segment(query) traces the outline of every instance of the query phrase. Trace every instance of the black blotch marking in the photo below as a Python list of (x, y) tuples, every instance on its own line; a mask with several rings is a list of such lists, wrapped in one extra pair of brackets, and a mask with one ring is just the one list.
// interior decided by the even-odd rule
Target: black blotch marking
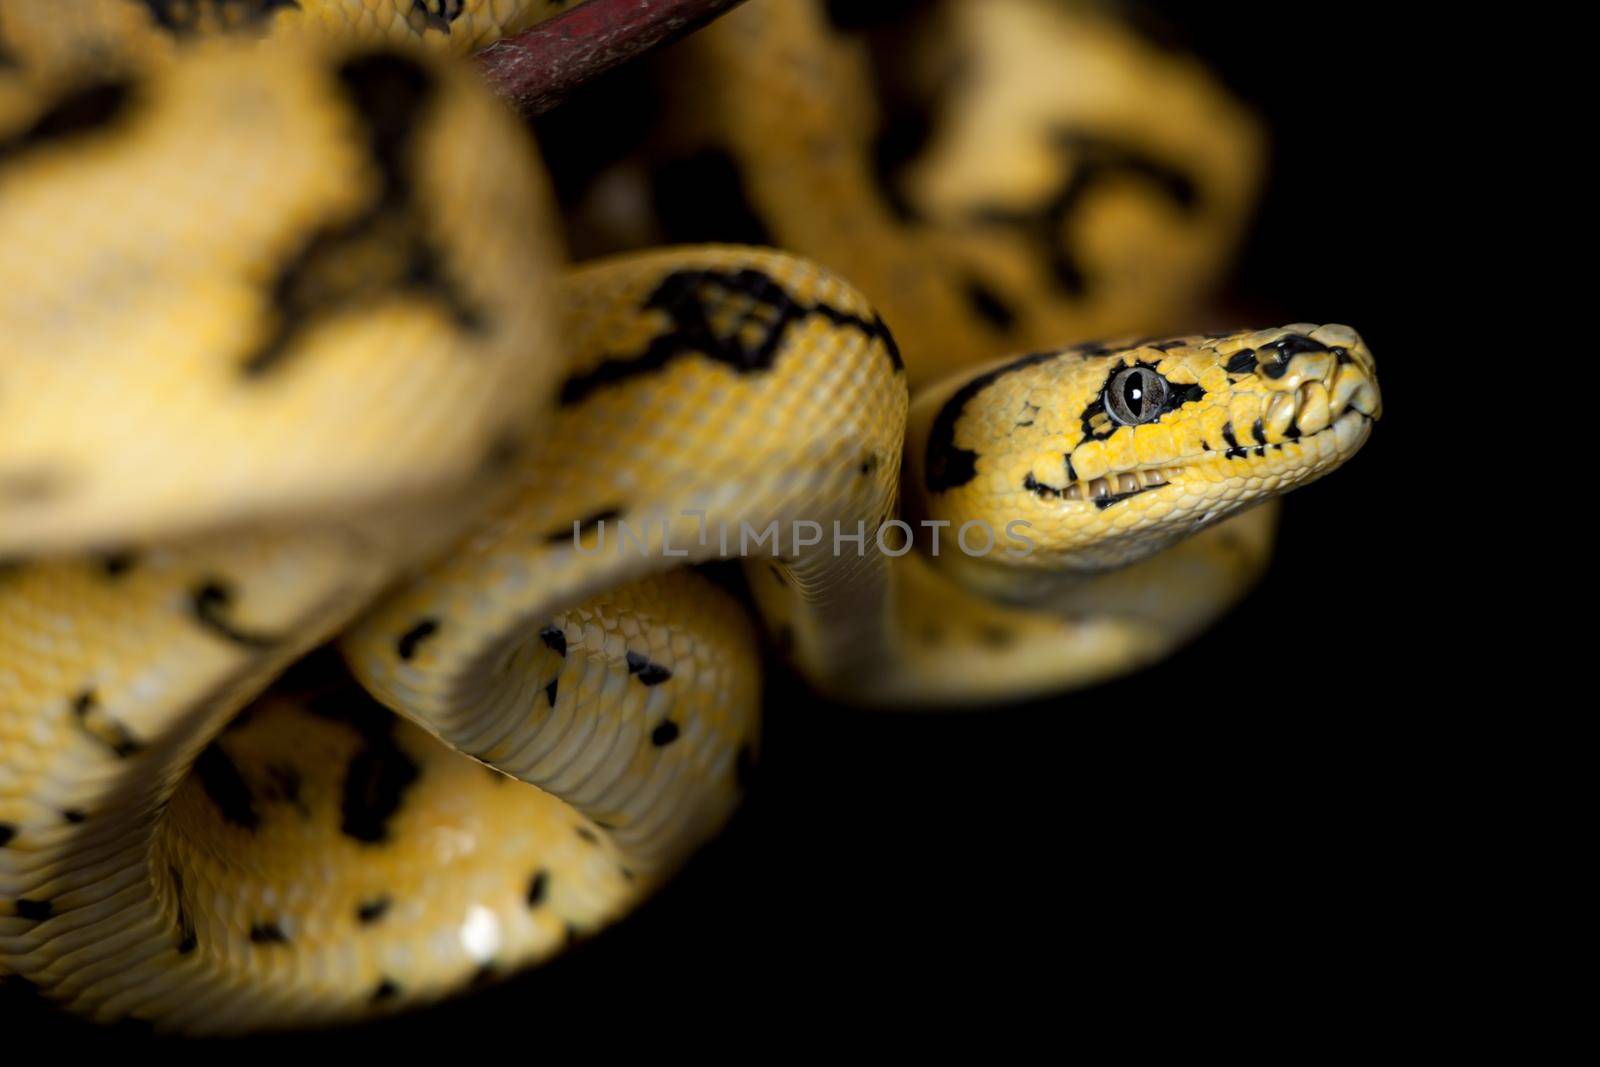
[(545, 688), (545, 693), (547, 697), (550, 707), (554, 708), (557, 702), (558, 690), (558, 678), (553, 678)]
[(53, 902), (46, 900), (37, 900), (25, 898), (20, 898), (15, 901), (15, 913), (17, 917), (34, 921), (42, 921), (51, 917), (54, 913)]
[(390, 1000), (398, 996), (400, 992), (400, 986), (395, 982), (387, 977), (382, 979), (374, 991), (371, 998), (372, 1002), (376, 1003)]
[(562, 529), (547, 535), (545, 539), (547, 544), (559, 544), (567, 540), (580, 541), (603, 522), (616, 520), (623, 514), (619, 507), (610, 507), (574, 521), (578, 526), (574, 533), (573, 523), (569, 523)]
[(1254, 372), (1257, 366), (1257, 358), (1255, 350), (1250, 348), (1244, 348), (1233, 355), (1225, 365), (1225, 370), (1231, 374), (1245, 374)]
[(629, 673), (633, 675), (644, 685), (653, 686), (669, 680), (672, 675), (670, 668), (650, 662), (643, 654), (628, 651), (625, 656)]
[(1328, 350), (1335, 356), (1336, 361), (1336, 365), (1344, 365), (1354, 363), (1354, 359), (1346, 349), (1342, 347), (1334, 347)]
[(750, 744), (746, 743), (739, 746), (734, 763), (734, 775), (736, 787), (742, 791), (748, 789), (754, 775), (755, 767), (755, 760), (753, 750)]
[(1053, 499), (1061, 497), (1063, 490), (1039, 482), (1030, 471), (1025, 476), (1022, 487), (1043, 499)]
[(591, 830), (588, 827), (579, 825), (576, 829), (577, 836), (586, 842), (592, 845), (599, 845), (599, 837)]
[(134, 94), (131, 82), (114, 78), (71, 87), (55, 99), (26, 127), (17, 131), (0, 133), (0, 166), (40, 149), (73, 141), (112, 129), (125, 119)]
[(21, 68), (21, 62), (6, 43), (4, 39), (4, 23), (3, 12), (0, 12), (0, 70), (17, 69)]
[(197, 946), (197, 934), (186, 899), (182, 877), (177, 867), (169, 865), (169, 874), (173, 887), (179, 938), (176, 950), (181, 955), (186, 955), (194, 951)]
[(15, 839), (17, 831), (15, 825), (8, 823), (0, 823), (0, 848), (6, 847), (11, 841)]
[(75, 825), (81, 824), (87, 820), (87, 814), (79, 809), (66, 809), (61, 812), (63, 818), (67, 823)]
[(956, 426), (967, 404), (979, 393), (1003, 376), (1060, 357), (1061, 352), (1040, 352), (1024, 356), (1006, 365), (974, 377), (958, 389), (942, 406), (931, 427), (924, 462), (924, 482), (928, 492), (942, 492), (967, 484), (975, 475), (976, 452), (957, 446), (954, 440)]
[(108, 747), (119, 758), (127, 758), (143, 750), (142, 742), (133, 737), (121, 723), (99, 712), (97, 696), (93, 689), (84, 689), (73, 698), (71, 710), (78, 724), (95, 741)]
[(253, 795), (237, 766), (218, 742), (214, 741), (197, 758), (194, 768), (204, 792), (218, 809), (225, 822), (248, 831), (255, 831), (259, 825), (259, 816), (255, 809)]
[(276, 944), (289, 944), (289, 938), (274, 920), (252, 924), (248, 936), (251, 943), (259, 945)]
[(358, 922), (363, 925), (370, 925), (379, 921), (385, 916), (392, 906), (392, 901), (389, 896), (383, 895), (368, 901), (363, 902), (358, 905), (356, 912)]
[(116, 579), (127, 573), (137, 563), (138, 555), (130, 550), (118, 550), (104, 554), (100, 557), (99, 562), (102, 572), (107, 578)]
[(876, 470), (879, 462), (877, 454), (869, 454), (860, 464), (858, 469), (861, 476), (865, 476), (869, 475)]
[(1126, 500), (1162, 486), (1142, 486), (1136, 489), (1125, 492), (1110, 494), (1104, 497), (1094, 499), (1093, 503), (1098, 510), (1104, 510)]
[(497, 435), (493, 438), (479, 465), (481, 471), (487, 474), (491, 474), (503, 471), (511, 467), (522, 452), (523, 440), (514, 432), (508, 431)]
[(666, 244), (729, 243), (771, 247), (779, 244), (748, 198), (745, 180), (732, 154), (718, 149), (709, 149), (690, 156), (667, 161), (652, 170), (650, 177), (652, 199)]
[(1261, 371), (1266, 377), (1276, 380), (1285, 374), (1294, 355), (1329, 351), (1327, 347), (1308, 337), (1297, 334), (1290, 334), (1260, 347), (1263, 353), (1270, 351), (1274, 361), (1262, 364)]
[(1001, 649), (1011, 646), (1015, 640), (1015, 634), (1009, 628), (991, 624), (979, 628), (978, 633), (979, 641), (987, 647), (993, 649)]
[[(445, 268), (444, 256), (428, 234), (408, 171), (419, 116), (435, 105), (437, 87), (431, 72), (411, 58), (392, 53), (374, 52), (351, 58), (339, 66), (336, 77), (352, 109), (364, 124), (378, 187), (368, 206), (355, 217), (327, 223), (313, 232), (282, 266), (268, 288), (273, 321), (264, 340), (241, 364), (244, 375), (255, 378), (277, 368), (306, 331), (339, 310), (366, 305), (395, 292), (420, 294), (438, 301), (465, 332), (482, 333), (488, 329), (482, 313), (469, 302)], [(350, 269), (369, 260), (394, 265), (388, 270)]]
[(1251, 431), (1253, 439), (1260, 445), (1264, 445), (1267, 443), (1265, 434), (1263, 420), (1258, 417), (1253, 423)]
[(379, 844), (388, 840), (388, 821), (401, 805), (406, 791), (420, 775), (419, 767), (399, 748), (392, 735), (393, 715), (386, 717), (382, 728), (364, 731), (364, 747), (350, 760), (343, 785), (341, 807), (341, 831), (347, 836), (367, 844)]
[(264, 798), (267, 802), (287, 804), (294, 807), (303, 816), (309, 817), (310, 811), (302, 800), (301, 794), (303, 779), (298, 769), (288, 764), (271, 764), (266, 769), (268, 780)]
[(920, 0), (826, 0), (824, 11), (829, 22), (836, 30), (857, 31), (887, 24), (897, 24), (915, 13), (920, 4)]
[(277, 10), (300, 10), (299, 0), (141, 0), (158, 26), (178, 36), (186, 36), (203, 32), (208, 28), (204, 18), (208, 8), (213, 14), (228, 20), (222, 23), (230, 28), (238, 28), (242, 25), (258, 26)]
[(539, 870), (531, 879), (526, 896), (527, 906), (531, 908), (536, 907), (543, 903), (547, 892), (549, 879), (547, 871)]
[(422, 17), (424, 29), (435, 29), (447, 35), (451, 34), (451, 24), (465, 12), (466, 0), (412, 0), (412, 13)]
[(1227, 447), (1225, 451), (1225, 457), (1229, 459), (1240, 458), (1248, 455), (1251, 449), (1239, 445), (1234, 430), (1233, 425), (1230, 421), (1225, 423), (1221, 434)]
[[(560, 404), (567, 406), (577, 404), (599, 389), (662, 370), (675, 360), (696, 354), (744, 375), (770, 370), (790, 326), (816, 314), (839, 326), (852, 328), (883, 343), (897, 370), (904, 368), (898, 348), (880, 317), (870, 321), (826, 304), (802, 305), (781, 285), (760, 270), (745, 268), (736, 271), (684, 270), (668, 274), (643, 302), (642, 310), (664, 312), (672, 327), (652, 340), (641, 353), (604, 359), (592, 368), (568, 378), (561, 389)], [(740, 311), (739, 319), (723, 333), (713, 323), (715, 312), (731, 298)], [(744, 336), (752, 327), (757, 334), (754, 338)]]
[(279, 642), (275, 637), (243, 630), (230, 623), (223, 614), (233, 601), (233, 592), (230, 586), (218, 579), (213, 578), (203, 582), (191, 593), (191, 605), (194, 616), (202, 625), (217, 635), (235, 644), (252, 649), (265, 649), (275, 647)]
[(1001, 334), (1007, 332), (1014, 326), (1016, 319), (1016, 312), (1002, 297), (976, 278), (968, 278), (964, 287), (964, 293), (972, 310)]
[(1074, 157), (1061, 187), (1041, 204), (1027, 209), (991, 207), (977, 209), (973, 218), (977, 223), (1013, 227), (1034, 245), (1058, 288), (1071, 297), (1084, 297), (1092, 286), (1075, 252), (1063, 240), (1065, 229), (1088, 195), (1098, 186), (1120, 178), (1132, 178), (1152, 186), (1191, 218), (1198, 212), (1200, 200), (1194, 180), (1189, 175), (1146, 154), (1142, 149), (1080, 130), (1063, 128), (1054, 132), (1052, 139), (1056, 146)]
[(656, 747), (663, 747), (675, 741), (680, 735), (680, 730), (677, 724), (671, 720), (667, 719), (658, 724), (652, 731), (650, 736), (652, 744)]
[(419, 644), (424, 640), (438, 631), (439, 625), (435, 619), (429, 618), (420, 620), (398, 638), (396, 649), (400, 660), (410, 660), (414, 655)]
[(566, 656), (568, 647), (565, 633), (561, 628), (550, 626), (540, 630), (539, 637), (546, 646), (562, 657)]

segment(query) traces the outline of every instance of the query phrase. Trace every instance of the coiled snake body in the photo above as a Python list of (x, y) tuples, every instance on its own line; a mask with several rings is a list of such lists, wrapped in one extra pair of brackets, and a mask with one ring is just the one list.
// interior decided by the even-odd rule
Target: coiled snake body
[[(977, 72), (1002, 70), (994, 56), (1082, 48), (1103, 89), (1139, 66), (1186, 112), (1171, 124), (1068, 82), (984, 75), (891, 197), (874, 183), (868, 53), (811, 5), (752, 2), (681, 49), (679, 144), (718, 146), (781, 251), (730, 245), (631, 251), (561, 273), (557, 222), (536, 157), (515, 120), (446, 51), (467, 52), (556, 11), (562, 4), (87, 0), (43, 7), (0, 4), (0, 325), (0, 967), (86, 1015), (206, 1033), (344, 1019), (420, 1001), (543, 958), (623, 913), (727, 819), (760, 743), (756, 639), (736, 598), (686, 565), (730, 554), (746, 532), (777, 532), (745, 569), (770, 637), (817, 690), (856, 704), (905, 707), (972, 703), (1087, 684), (1156, 659), (1220, 614), (1259, 571), (1271, 542), (1272, 511), (1248, 508), (1329, 471), (1360, 448), (1380, 407), (1370, 353), (1350, 328), (1312, 325), (1058, 348), (1064, 334), (1181, 318), (1241, 224), (1258, 147), (1250, 123), (1185, 62), (1144, 51), (1095, 13), (1041, 0), (946, 5)], [(1146, 160), (1166, 148), (1195, 165), (1179, 187)], [(917, 535), (915, 552), (879, 550), (889, 519)], [(1147, 146), (1135, 151), (1084, 132), (1096, 118)], [(1214, 117), (1192, 154), (1192, 116)], [(990, 552), (951, 546), (989, 531)]]

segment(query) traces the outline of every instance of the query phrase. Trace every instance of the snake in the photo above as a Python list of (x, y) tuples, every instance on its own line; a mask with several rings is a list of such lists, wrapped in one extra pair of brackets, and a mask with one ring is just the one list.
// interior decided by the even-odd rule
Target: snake
[[(760, 231), (656, 248), (637, 208), (560, 203), (525, 125), (488, 91), (465, 57), (570, 6), (514, 0), (4, 0), (0, 8), (0, 973), (82, 1016), (202, 1035), (353, 1021), (432, 1001), (548, 959), (627, 914), (730, 818), (759, 759), (763, 650), (773, 649), (817, 696), (876, 709), (966, 708), (1087, 686), (1155, 662), (1214, 622), (1263, 573), (1279, 495), (1331, 472), (1359, 450), (1382, 411), (1372, 353), (1354, 329), (1331, 323), (1185, 333), (1246, 223), (1264, 148), (1253, 120), (1193, 61), (1148, 44), (1101, 8), (1042, 0), (949, 1), (886, 52), (843, 5), (752, 0), (660, 57), (667, 136), (601, 188), (693, 174)], [(569, 265), (576, 219), (619, 248)], [(736, 577), (696, 565), (738, 558)]]

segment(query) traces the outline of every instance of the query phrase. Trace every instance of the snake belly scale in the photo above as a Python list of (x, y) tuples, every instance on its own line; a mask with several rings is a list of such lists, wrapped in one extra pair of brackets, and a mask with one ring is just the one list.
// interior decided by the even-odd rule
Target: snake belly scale
[[(1190, 102), (1237, 152), (1208, 159), (1170, 272), (1101, 271), (1118, 233), (1155, 258), (1173, 194), (1139, 166), (1090, 162), (1110, 193), (1090, 213), (1075, 306), (1037, 266), (1038, 233), (1015, 235), (1017, 212), (967, 212), (960, 197), (994, 180), (967, 114), (905, 178), (915, 210), (888, 212), (867, 171), (865, 61), (814, 5), (754, 1), (689, 43), (688, 99), (721, 85), (722, 104), (674, 120), (689, 141), (721, 144), (783, 250), (730, 245), (637, 249), (566, 268), (548, 180), (523, 129), (457, 57), (560, 12), (567, 4), (480, 0), (67, 0), (50, 8), (0, 0), (0, 972), (95, 1020), (142, 1019), (174, 1032), (213, 1033), (351, 1020), (433, 999), (544, 959), (626, 913), (725, 824), (761, 751), (759, 643), (770, 640), (820, 694), (869, 707), (963, 706), (1086, 685), (1154, 661), (1219, 617), (1260, 572), (1271, 546), (1274, 497), (1333, 470), (1359, 449), (1382, 409), (1370, 351), (1349, 327), (1311, 324), (1062, 347), (1071, 324), (1120, 327), (1141, 306), (1178, 318), (1243, 217), (1254, 135), (1200, 72), (1156, 58), (1164, 93)], [(992, 71), (995, 42), (1065, 33), (1117, 72), (1146, 61), (1098, 15), (1049, 0), (946, 1), (956, 32)], [(1066, 84), (1030, 103), (1053, 148), (1023, 153), (1029, 168), (1082, 165), (1104, 138), (1059, 138), (1061, 100), (1077, 126), (1112, 120), (1155, 145), (1172, 131), (1125, 109), (1106, 119)], [(743, 553), (727, 538), (781, 531), (744, 569), (765, 639), (738, 596), (691, 565)], [(930, 551), (928, 530), (955, 538), (974, 526), (1023, 535), (986, 553)], [(815, 159), (773, 132), (772, 100), (802, 100)], [(803, 522), (863, 535), (848, 546), (788, 534)], [(911, 551), (877, 551), (875, 535), (899, 523)], [(967, 102), (1005, 111), (1015, 86)]]

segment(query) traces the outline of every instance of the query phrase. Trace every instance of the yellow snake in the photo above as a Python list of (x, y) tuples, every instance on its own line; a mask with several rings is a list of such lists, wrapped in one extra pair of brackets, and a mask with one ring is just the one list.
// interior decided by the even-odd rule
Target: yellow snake
[[(0, 916), (0, 968), (86, 1016), (206, 1033), (346, 1020), (423, 1001), (546, 958), (629, 910), (727, 819), (759, 747), (758, 640), (737, 597), (687, 565), (737, 555), (770, 638), (819, 692), (859, 705), (910, 708), (981, 703), (1088, 684), (1156, 660), (1220, 615), (1262, 569), (1274, 512), (1251, 507), (1328, 472), (1360, 448), (1381, 408), (1370, 352), (1349, 327), (1310, 325), (1061, 347), (1065, 339), (1191, 319), (1244, 221), (1261, 152), (1253, 123), (1189, 61), (1150, 48), (1097, 10), (1045, 0), (947, 1), (902, 51), (901, 87), (957, 67), (972, 81), (888, 192), (872, 161), (883, 118), (867, 41), (814, 4), (753, 0), (668, 56), (669, 154), (715, 152), (780, 250), (726, 245), (626, 251), (566, 270), (548, 184), (524, 130), (457, 55), (558, 12), (563, 4), (480, 0), (0, 0)], [(598, 224), (613, 243), (638, 220), (625, 211)]]

